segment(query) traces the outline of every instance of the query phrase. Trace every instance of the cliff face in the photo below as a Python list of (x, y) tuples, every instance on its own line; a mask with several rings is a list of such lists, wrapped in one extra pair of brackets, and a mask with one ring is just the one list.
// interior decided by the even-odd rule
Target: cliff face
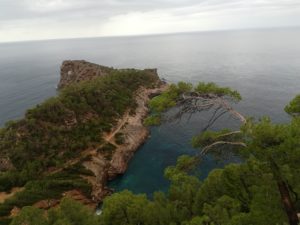
[(84, 80), (90, 80), (98, 76), (103, 76), (108, 75), (112, 70), (113, 72), (113, 68), (111, 68), (84, 61), (85, 60), (67, 60), (62, 63), (61, 68), (61, 77), (60, 81), (58, 85), (58, 88), (62, 88), (69, 85), (73, 83), (77, 83)]
[[(58, 83), (58, 88), (60, 89), (74, 83), (78, 83), (82, 81), (92, 80), (92, 79), (96, 77), (109, 75), (111, 73), (115, 70), (114, 68), (105, 66), (99, 65), (82, 60), (67, 60), (62, 63), (60, 70), (61, 75), (59, 85)], [(157, 70), (155, 69), (145, 69), (144, 71), (148, 72), (157, 76), (158, 79)], [(124, 69), (122, 70), (126, 70), (128, 69)]]

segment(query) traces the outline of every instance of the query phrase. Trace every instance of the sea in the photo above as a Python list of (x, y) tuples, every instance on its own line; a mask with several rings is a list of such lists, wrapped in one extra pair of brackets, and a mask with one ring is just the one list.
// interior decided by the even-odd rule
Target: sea
[[(84, 60), (99, 64), (117, 68), (157, 68), (160, 76), (172, 84), (181, 81), (191, 82), (195, 84), (200, 81), (213, 82), (223, 86), (228, 86), (239, 91), (243, 98), (241, 102), (232, 106), (244, 115), (258, 119), (268, 115), (276, 123), (284, 123), (289, 122), (290, 118), (284, 111), (285, 105), (296, 95), (300, 93), (300, 28), (273, 28), (271, 29), (260, 29), (200, 32), (142, 36), (114, 37), (37, 41), (6, 43), (0, 43), (0, 127), (5, 125), (7, 121), (22, 118), (26, 110), (50, 97), (57, 95), (56, 87), (60, 77), (60, 67), (63, 60)], [(145, 193), (151, 196), (154, 191), (167, 191), (169, 183), (164, 176), (164, 170), (169, 166), (173, 166), (179, 156), (186, 154), (191, 155), (196, 154), (200, 150), (192, 148), (191, 141), (192, 137), (200, 133), (208, 122), (211, 112), (206, 112), (193, 115), (189, 120), (186, 116), (178, 121), (167, 122), (160, 126), (151, 128), (151, 135), (144, 145), (140, 147), (131, 161), (125, 174), (117, 178), (108, 184), (118, 192), (127, 189), (135, 193)], [(205, 178), (211, 170), (224, 166), (228, 161), (217, 160), (209, 155), (204, 158), (199, 167), (199, 175), (201, 179)], [(226, 114), (209, 129), (215, 130), (226, 128), (238, 129), (240, 125), (239, 121)]]

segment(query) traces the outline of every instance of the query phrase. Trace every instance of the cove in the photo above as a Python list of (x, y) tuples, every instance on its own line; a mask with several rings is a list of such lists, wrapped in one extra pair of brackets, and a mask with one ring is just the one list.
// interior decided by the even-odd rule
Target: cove
[[(192, 137), (198, 134), (206, 124), (212, 112), (210, 111), (194, 115), (189, 122), (186, 117), (179, 121), (171, 123), (166, 123), (157, 127), (151, 127), (150, 130), (151, 134), (145, 144), (139, 148), (130, 162), (127, 171), (109, 183), (109, 187), (116, 191), (129, 190), (136, 194), (141, 193), (145, 193), (151, 197), (154, 192), (159, 191), (166, 192), (169, 186), (169, 182), (164, 176), (164, 170), (169, 166), (175, 165), (178, 157), (182, 155), (196, 155), (198, 150), (193, 148), (191, 144)], [(222, 167), (228, 162), (232, 162), (236, 159), (233, 158), (225, 162), (218, 161), (208, 154), (200, 164), (197, 170), (201, 179), (205, 179), (211, 170)], [(212, 128), (216, 130), (229, 126), (234, 128), (239, 126), (239, 122), (228, 115), (226, 115), (216, 122)]]

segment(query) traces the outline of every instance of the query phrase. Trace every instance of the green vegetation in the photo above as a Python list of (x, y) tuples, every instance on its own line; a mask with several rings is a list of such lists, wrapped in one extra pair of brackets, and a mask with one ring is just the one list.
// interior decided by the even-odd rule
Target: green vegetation
[(35, 225), (92, 225), (97, 224), (99, 218), (95, 217), (90, 209), (84, 207), (79, 203), (66, 198), (67, 199), (63, 199), (59, 207), (49, 210), (47, 214), (44, 213), (44, 211), (33, 207), (24, 207), (20, 214), (16, 217), (15, 217), (11, 223), (11, 225), (22, 225), (26, 224)]
[(0, 153), (6, 153), (12, 161), (17, 170), (22, 170), (28, 165), (28, 161), (44, 155), (42, 163), (39, 167), (41, 170), (50, 166), (58, 166), (67, 159), (74, 158), (83, 150), (89, 147), (102, 143), (101, 134), (105, 131), (109, 131), (119, 117), (131, 106), (136, 105), (132, 94), (142, 85), (153, 85), (158, 79), (142, 71), (129, 70), (127, 71), (116, 71), (109, 76), (82, 83), (68, 87), (62, 90), (58, 97), (52, 98), (33, 109), (27, 111), (25, 118), (19, 121), (9, 123), (0, 131)]
[[(91, 186), (80, 176), (88, 174), (79, 164), (67, 169), (63, 169), (66, 163), (81, 156), (81, 152), (91, 147), (96, 148), (102, 145), (101, 150), (110, 158), (116, 146), (104, 143), (102, 136), (103, 132), (108, 131), (127, 110), (134, 109), (136, 104), (134, 94), (140, 86), (153, 87), (158, 83), (158, 77), (145, 71), (133, 70), (113, 70), (109, 76), (101, 77), (64, 88), (57, 97), (51, 98), (43, 103), (27, 111), (24, 119), (7, 123), (5, 127), (0, 130), (0, 155), (10, 159), (15, 169), (0, 172), (0, 191), (10, 191), (12, 187), (25, 187), (24, 191), (17, 194), (0, 205), (0, 217), (9, 215), (10, 210), (15, 206), (21, 207), (32, 204), (42, 199), (61, 197), (62, 192), (73, 189), (79, 189), (89, 196)], [(52, 170), (62, 171), (49, 176)], [(123, 141), (122, 136), (118, 135), (118, 142)]]
[(228, 96), (238, 101), (242, 100), (241, 95), (235, 90), (231, 90), (230, 88), (226, 87), (220, 87), (214, 83), (210, 82), (209, 83), (199, 82), (197, 86), (193, 89), (197, 92), (201, 94), (214, 94), (218, 96)]
[[(163, 224), (171, 225), (175, 224), (190, 225), (212, 225), (216, 224), (227, 225), (256, 224), (254, 225), (277, 224), (283, 225), (287, 223), (287, 218), (281, 205), (280, 198), (271, 174), (264, 171), (262, 164), (251, 158), (246, 163), (240, 164), (231, 164), (222, 169), (217, 169), (211, 172), (209, 176), (202, 182), (195, 176), (190, 175), (184, 170), (186, 164), (190, 165), (192, 158), (185, 156), (184, 162), (179, 162), (177, 166), (166, 169), (166, 175), (171, 181), (171, 185), (167, 194), (159, 192), (155, 193), (153, 200), (149, 200), (145, 195), (135, 195), (128, 191), (117, 193), (105, 199), (103, 207), (103, 212), (101, 216), (92, 215), (87, 212), (82, 215), (82, 219), (89, 217), (94, 221), (93, 225), (135, 225), (139, 224), (152, 225)], [(70, 220), (75, 222), (78, 219), (74, 215)], [(89, 225), (89, 223), (82, 223), (82, 225)], [(34, 224), (30, 220), (29, 225)], [(17, 225), (22, 223), (11, 223)]]
[[(270, 186), (261, 194), (263, 198), (272, 191), (273, 195), (269, 196), (271, 200), (273, 197), (277, 202), (277, 207), (282, 210), (280, 211), (284, 216), (276, 220), (282, 223), (289, 221), (290, 224), (298, 224), (297, 212), (300, 210), (300, 202), (298, 198), (300, 187), (300, 182), (296, 175), (300, 172), (300, 168), (298, 162), (300, 158), (300, 118), (294, 118), (290, 124), (272, 124), (269, 118), (263, 118), (257, 123), (250, 120), (242, 126), (241, 133), (234, 133), (234, 135), (227, 135), (225, 139), (232, 138), (231, 141), (222, 139), (226, 144), (219, 145), (217, 148), (212, 148), (212, 153), (217, 149), (219, 153), (222, 151), (229, 151), (232, 143), (235, 145), (235, 151), (238, 155), (246, 160), (251, 160), (256, 163), (261, 173), (256, 175), (259, 177), (256, 182), (260, 179)], [(216, 135), (209, 131), (207, 131), (195, 139), (195, 145), (204, 147), (213, 143), (218, 143), (221, 135)], [(267, 199), (265, 203), (261, 202), (258, 206), (263, 208), (263, 204), (267, 204)], [(272, 211), (271, 207), (276, 205), (274, 201), (268, 210)], [(261, 218), (263, 214), (259, 211), (256, 213), (261, 213)], [(265, 215), (269, 216), (266, 210)], [(260, 191), (264, 190), (260, 186)], [(251, 188), (247, 192), (251, 193)], [(268, 205), (264, 205), (266, 208)], [(251, 206), (250, 211), (251, 214)]]
[[(197, 167), (202, 155), (188, 156), (182, 156), (178, 159), (177, 164), (166, 169), (165, 174), (166, 178), (170, 180), (171, 184), (168, 193), (156, 192), (151, 200), (142, 194), (136, 195), (128, 191), (113, 194), (105, 199), (103, 205), (103, 213), (99, 216), (93, 214), (83, 206), (66, 198), (57, 209), (52, 209), (46, 214), (39, 210), (32, 207), (23, 208), (22, 212), (12, 221), (10, 225), (23, 225), (25, 220), (28, 225), (36, 225), (38, 217), (40, 224), (68, 224), (95, 225), (224, 225), (264, 225), (268, 224), (285, 225), (298, 225), (298, 219), (294, 217), (296, 212), (300, 212), (300, 181), (298, 177), (300, 170), (299, 164), (300, 156), (300, 118), (295, 115), (289, 124), (274, 124), (267, 118), (263, 118), (259, 121), (249, 120), (244, 123), (239, 131), (231, 131), (227, 129), (215, 132), (209, 131), (204, 132), (193, 139), (193, 145), (201, 150), (208, 146), (207, 151), (215, 152), (221, 154), (234, 151), (241, 158), (241, 163), (232, 163), (221, 169), (214, 169), (204, 181), (200, 180)], [(167, 106), (176, 105), (180, 94), (180, 90), (185, 89), (184, 92), (191, 90), (189, 84), (182, 84), (181, 88), (174, 86), (161, 98), (164, 103), (172, 99), (173, 103)], [(162, 112), (166, 110), (160, 103), (159, 97), (155, 97), (153, 109)], [(226, 93), (232, 97), (237, 94), (229, 94), (228, 89), (224, 89), (220, 95)], [(211, 145), (215, 143), (222, 143), (219, 145)], [(234, 148), (229, 147), (234, 143)]]
[(298, 95), (285, 107), (285, 111), (291, 115), (299, 116), (300, 112), (300, 95)]
[(159, 115), (155, 115), (153, 114), (149, 116), (144, 120), (144, 125), (147, 126), (153, 126), (160, 125), (161, 121), (161, 119)]
[(91, 175), (91, 172), (86, 170), (80, 165), (78, 164), (68, 169), (66, 169), (58, 173), (53, 174), (40, 179), (27, 182), (25, 186), (25, 190), (16, 194), (12, 197), (8, 199), (2, 204), (0, 204), (0, 217), (9, 215), (14, 206), (21, 208), (25, 206), (31, 205), (41, 200), (48, 199), (53, 199), (60, 198), (62, 193), (69, 190), (78, 189), (82, 191), (87, 197), (90, 196), (91, 191), (91, 187), (85, 180), (80, 177), (80, 175)]
[(231, 132), (230, 131), (229, 129), (223, 129), (225, 130), (217, 131), (218, 132), (207, 130), (209, 131), (206, 131), (197, 136), (193, 137), (192, 141), (192, 145), (197, 148), (203, 148), (212, 143), (215, 141), (223, 140), (232, 141), (237, 139), (241, 136), (240, 132), (236, 132), (232, 135), (226, 135)]
[(166, 91), (160, 95), (155, 97), (150, 101), (149, 106), (152, 114), (145, 119), (144, 124), (148, 126), (159, 125), (162, 121), (162, 113), (165, 112), (171, 108), (177, 106), (180, 101), (184, 99), (183, 95), (189, 95), (196, 96), (204, 98), (228, 97), (237, 102), (242, 99), (238, 92), (227, 87), (221, 87), (213, 83), (208, 83), (200, 82), (194, 86), (192, 84), (183, 82), (179, 82), (178, 84), (171, 84), (167, 91)]

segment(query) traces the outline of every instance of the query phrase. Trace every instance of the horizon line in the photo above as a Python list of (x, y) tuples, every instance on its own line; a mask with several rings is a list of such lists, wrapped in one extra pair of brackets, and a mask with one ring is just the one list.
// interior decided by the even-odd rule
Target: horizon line
[(9, 44), (20, 43), (33, 42), (54, 41), (73, 40), (88, 39), (109, 38), (124, 38), (128, 37), (129, 38), (153, 36), (157, 36), (178, 35), (183, 34), (204, 33), (222, 32), (231, 31), (237, 31), (258, 30), (262, 30), (283, 29), (300, 28), (299, 24), (294, 26), (283, 26), (263, 27), (259, 27), (239, 28), (225, 29), (205, 30), (200, 30), (176, 32), (159, 33), (139, 34), (119, 35), (110, 35), (96, 36), (76, 37), (65, 37), (59, 38), (39, 39), (27, 40), (7, 41), (0, 41), (0, 44)]

